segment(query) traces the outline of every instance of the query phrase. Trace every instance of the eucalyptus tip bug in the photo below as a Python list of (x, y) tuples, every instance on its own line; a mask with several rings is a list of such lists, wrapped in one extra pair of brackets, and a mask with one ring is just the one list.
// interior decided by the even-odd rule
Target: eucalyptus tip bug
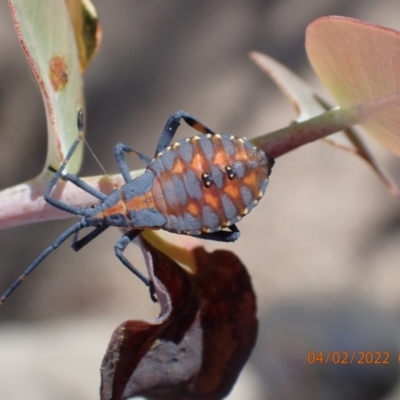
[[(68, 238), (73, 235), (72, 249), (78, 251), (111, 226), (125, 228), (126, 231), (114, 246), (116, 257), (133, 273), (150, 288), (151, 297), (155, 300), (153, 286), (150, 280), (130, 263), (123, 253), (128, 244), (145, 229), (163, 229), (174, 233), (190, 235), (200, 238), (233, 243), (241, 235), (235, 224), (258, 204), (266, 189), (274, 160), (246, 139), (214, 132), (183, 110), (171, 115), (166, 124), (159, 140), (153, 159), (121, 143), (115, 145), (114, 154), (125, 184), (107, 195), (95, 189), (76, 176), (65, 172), (66, 166), (83, 137), (84, 117), (81, 109), (77, 114), (78, 136), (58, 169), (48, 168), (55, 173), (44, 194), (44, 198), (48, 203), (57, 208), (80, 217), (78, 221), (58, 236), (51, 245), (38, 256), (9, 288), (0, 299), (0, 306), (36, 267)], [(50, 196), (60, 179), (68, 181), (97, 198), (101, 202), (90, 207), (75, 207)], [(148, 165), (141, 176), (132, 179), (124, 153), (134, 153)], [(172, 143), (173, 138), (182, 120), (202, 134)], [(94, 228), (82, 238), (78, 238), (78, 233), (89, 226)]]

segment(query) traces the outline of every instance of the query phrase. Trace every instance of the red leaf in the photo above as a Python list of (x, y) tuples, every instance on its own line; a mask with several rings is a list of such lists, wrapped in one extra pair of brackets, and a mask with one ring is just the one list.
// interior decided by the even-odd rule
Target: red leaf
[(400, 116), (399, 112), (400, 104), (400, 77), (398, 71), (400, 60), (400, 32), (394, 30), (351, 18), (336, 16), (327, 16), (315, 20), (307, 27), (306, 36), (306, 49), (310, 62), (321, 80), (337, 100), (341, 108), (351, 110), (359, 118), (357, 122), (373, 137), (384, 146), (400, 156)]
[(258, 324), (255, 314), (256, 309), (255, 298), (248, 273), (242, 263), (233, 253), (220, 250), (209, 254), (202, 248), (198, 248), (193, 251), (198, 269), (197, 275), (190, 275), (164, 254), (145, 243), (145, 252), (149, 273), (156, 285), (156, 291), (161, 307), (160, 317), (153, 321), (126, 321), (115, 330), (103, 361), (101, 371), (102, 377), (101, 400), (118, 400), (140, 395), (156, 399), (200, 399), (204, 400), (219, 399), (227, 395), (231, 389), (250, 354), (256, 339)]

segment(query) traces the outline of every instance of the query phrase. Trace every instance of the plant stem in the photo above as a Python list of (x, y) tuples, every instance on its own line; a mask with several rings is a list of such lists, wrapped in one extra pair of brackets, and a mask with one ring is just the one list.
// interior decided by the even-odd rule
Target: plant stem
[(361, 121), (361, 115), (355, 111), (355, 107), (351, 109), (334, 108), (320, 115), (302, 122), (295, 123), (279, 130), (262, 135), (251, 140), (252, 143), (269, 155), (276, 158), (303, 145), (320, 139), (334, 133), (345, 129)]

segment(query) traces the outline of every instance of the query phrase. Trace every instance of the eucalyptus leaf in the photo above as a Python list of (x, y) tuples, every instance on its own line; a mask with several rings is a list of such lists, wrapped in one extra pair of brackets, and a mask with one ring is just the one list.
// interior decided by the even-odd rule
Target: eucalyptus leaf
[[(24, 0), (9, 0), (12, 17), (22, 49), (36, 79), (42, 94), (46, 110), (48, 137), (48, 148), (46, 161), (43, 174), (47, 172), (49, 166), (57, 169), (71, 145), (77, 136), (77, 111), (84, 107), (83, 88), (75, 36), (69, 13), (66, 5), (63, 1), (45, 0), (38, 1)], [(68, 172), (77, 173), (80, 167), (82, 159), (82, 148), (79, 148), (68, 166)]]

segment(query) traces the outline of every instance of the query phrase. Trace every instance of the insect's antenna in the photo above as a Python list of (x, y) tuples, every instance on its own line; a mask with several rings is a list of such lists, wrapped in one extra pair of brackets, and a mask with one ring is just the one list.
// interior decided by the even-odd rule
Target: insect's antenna
[(77, 232), (88, 225), (83, 221), (79, 221), (73, 225), (61, 234), (47, 249), (43, 251), (23, 273), (18, 278), (7, 290), (0, 299), (0, 307), (14, 291), (25, 279), (47, 256), (57, 248), (68, 238), (73, 234)]
[(113, 188), (114, 190), (115, 188), (115, 186), (113, 182), (109, 177), (109, 175), (105, 169), (103, 165), (95, 154), (88, 142), (83, 136), (83, 140), (89, 151), (92, 155), (95, 160), (100, 167), (104, 174), (107, 178)]
[(107, 178), (113, 187), (114, 189), (115, 187), (112, 181), (109, 177), (109, 175), (105, 169), (103, 165), (95, 154), (94, 152), (85, 138), (82, 139), (95, 160), (97, 162), (104, 174)]

